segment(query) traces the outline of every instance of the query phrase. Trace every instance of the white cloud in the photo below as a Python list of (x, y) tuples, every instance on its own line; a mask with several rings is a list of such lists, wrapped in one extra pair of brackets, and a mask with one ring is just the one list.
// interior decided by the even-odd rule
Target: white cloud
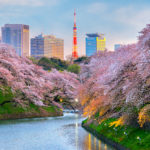
[(137, 9), (131, 6), (130, 7), (126, 7), (118, 9), (115, 13), (116, 21), (120, 22), (124, 24), (133, 26), (138, 29), (141, 28), (143, 28), (146, 24), (150, 23), (150, 19), (149, 15), (150, 13), (150, 9), (144, 8), (146, 9)]
[(139, 31), (146, 26), (146, 24), (150, 23), (150, 19), (149, 14), (150, 14), (150, 10), (146, 7), (140, 9), (136, 9), (138, 8), (134, 6), (126, 6), (128, 7), (124, 7), (118, 8), (119, 9), (113, 11), (110, 15), (107, 15), (107, 20), (108, 18), (110, 22), (113, 21), (113, 26), (114, 28), (114, 23), (119, 27), (118, 32), (115, 28), (114, 31), (111, 28), (107, 34), (105, 35), (109, 36), (107, 38), (107, 44), (106, 42), (107, 47), (109, 50), (113, 50), (114, 48), (114, 44), (118, 43), (119, 44), (129, 44), (137, 42), (137, 38), (138, 34)]
[(51, 5), (52, 5), (52, 6), (57, 4), (60, 0), (0, 0), (0, 6), (11, 6), (9, 5), (14, 6), (39, 6), (48, 5), (46, 4)]
[(107, 9), (107, 5), (103, 3), (97, 2), (93, 3), (89, 5), (88, 5), (86, 9), (88, 13), (96, 14), (102, 12), (106, 11)]

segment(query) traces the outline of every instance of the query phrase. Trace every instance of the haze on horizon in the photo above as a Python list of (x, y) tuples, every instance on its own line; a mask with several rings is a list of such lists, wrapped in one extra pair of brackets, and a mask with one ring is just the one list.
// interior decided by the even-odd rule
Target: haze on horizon
[(84, 1), (76, 0), (77, 1), (69, 0), (9, 0), (0, 0), (0, 27), (7, 23), (26, 24), (30, 25), (30, 37), (38, 35), (41, 33), (47, 34), (51, 34), (64, 39), (65, 45), (64, 49), (65, 51), (65, 56), (71, 54), (72, 50), (73, 23), (73, 19), (74, 8), (76, 8), (77, 14), (77, 22), (78, 46), (78, 50), (80, 55), (85, 55), (85, 37), (86, 33), (96, 33), (94, 32), (104, 33), (106, 36), (106, 47), (110, 50), (114, 50), (114, 44), (126, 44), (136, 42), (139, 31), (144, 28), (146, 24), (150, 23), (150, 17), (149, 19), (150, 9), (150, 1), (148, 0), (112, 0), (88, 0)]

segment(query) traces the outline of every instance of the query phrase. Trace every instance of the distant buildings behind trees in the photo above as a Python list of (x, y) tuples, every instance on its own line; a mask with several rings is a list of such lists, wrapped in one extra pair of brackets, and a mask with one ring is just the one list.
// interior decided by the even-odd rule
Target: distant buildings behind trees
[(105, 39), (104, 34), (92, 33), (90, 34), (86, 34), (86, 56), (91, 56), (100, 51), (104, 51), (106, 47), (106, 37)]
[(115, 51), (119, 49), (122, 45), (123, 44), (116, 44), (115, 43), (114, 48)]
[[(0, 38), (0, 42), (5, 43), (9, 45), (13, 46), (19, 56), (23, 56), (27, 57), (31, 56), (37, 58), (45, 57), (50, 58), (55, 57), (63, 60), (64, 58), (64, 40), (56, 37), (52, 35), (44, 35), (46, 36), (41, 35), (31, 38), (31, 42), (30, 43), (29, 31), (30, 33), (29, 26), (30, 25), (18, 24), (6, 24), (1, 28), (2, 38), (1, 36), (2, 40)], [(30, 48), (29, 46), (29, 42), (31, 46)]]
[(64, 40), (51, 35), (41, 35), (43, 34), (40, 35), (35, 37), (31, 39), (31, 56), (37, 58), (45, 57), (50, 58), (54, 57), (57, 58), (61, 59), (62, 61), (64, 58)]
[[(41, 34), (37, 36), (31, 38), (29, 37), (30, 33), (29, 25), (19, 24), (5, 24), (1, 29), (2, 36), (0, 38), (0, 42), (8, 44), (14, 47), (14, 48), (19, 56), (32, 57), (39, 60), (39, 59), (44, 57), (49, 58), (57, 58), (63, 60), (64, 60), (64, 40), (60, 38), (58, 38), (53, 35), (45, 35)], [(86, 38), (85, 39), (86, 43), (85, 49), (86, 47), (85, 53), (85, 57), (90, 57), (94, 55), (95, 53), (105, 51), (106, 49), (106, 39), (104, 35), (105, 34), (93, 33), (89, 33), (91, 34), (86, 34)], [(114, 48), (115, 51), (123, 45), (119, 44), (116, 44), (115, 43)], [(79, 61), (78, 59), (77, 62), (80, 61), (81, 57), (79, 57)], [(84, 59), (85, 59), (83, 55), (82, 61)], [(72, 61), (76, 61), (77, 60), (74, 60)]]

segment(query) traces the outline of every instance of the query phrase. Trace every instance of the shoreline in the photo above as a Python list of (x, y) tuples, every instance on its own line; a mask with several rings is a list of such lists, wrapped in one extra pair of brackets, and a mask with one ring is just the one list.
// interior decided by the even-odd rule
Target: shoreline
[(111, 140), (104, 136), (105, 135), (100, 134), (95, 130), (87, 126), (82, 123), (81, 125), (85, 130), (89, 132), (96, 137), (102, 141), (109, 145), (113, 148), (117, 149), (118, 150), (131, 150), (129, 149), (124, 147), (118, 143)]
[(25, 119), (37, 118), (48, 117), (56, 117), (63, 116), (63, 113), (57, 112), (48, 114), (44, 114), (40, 113), (42, 114), (34, 113), (32, 113), (28, 112), (30, 113), (26, 113), (14, 114), (6, 114), (0, 115), (0, 121), (6, 120), (10, 120)]
[(118, 119), (114, 118), (109, 118), (100, 123), (99, 123), (95, 120), (91, 120), (87, 118), (87, 119), (82, 122), (82, 127), (95, 136), (99, 139), (103, 141), (107, 144), (117, 149), (118, 150), (150, 150), (150, 142), (149, 144), (150, 136), (150, 131), (139, 127), (135, 127), (130, 125), (121, 125), (117, 126), (113, 124)]
[(26, 108), (24, 107), (14, 107), (13, 105), (9, 104), (10, 105), (6, 104), (2, 107), (0, 107), (1, 112), (0, 113), (0, 120), (11, 120), (16, 119), (33, 118), (48, 117), (52, 117), (63, 116), (63, 111), (55, 106), (37, 106), (33, 104), (31, 104), (27, 107)]

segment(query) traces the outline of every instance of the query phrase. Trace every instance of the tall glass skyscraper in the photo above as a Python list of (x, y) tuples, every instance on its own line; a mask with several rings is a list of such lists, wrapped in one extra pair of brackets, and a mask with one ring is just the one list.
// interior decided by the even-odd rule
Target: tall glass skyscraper
[(2, 42), (13, 46), (15, 48), (16, 52), (19, 56), (29, 56), (29, 27), (28, 25), (18, 24), (5, 24), (4, 27), (1, 28), (2, 34)]
[(94, 33), (92, 34), (86, 34), (87, 38), (86, 36), (86, 56), (91, 56), (95, 54), (96, 52), (100, 51), (104, 51), (105, 50), (105, 46), (106, 40), (103, 34), (100, 34)]

